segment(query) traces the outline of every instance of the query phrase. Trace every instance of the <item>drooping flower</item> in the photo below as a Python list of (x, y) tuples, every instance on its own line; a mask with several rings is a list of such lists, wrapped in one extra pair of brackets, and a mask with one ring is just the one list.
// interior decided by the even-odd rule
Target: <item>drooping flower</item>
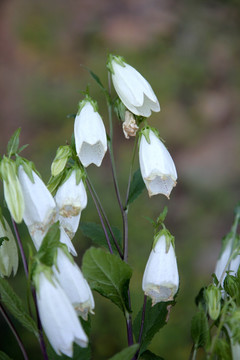
[(144, 273), (142, 283), (142, 288), (147, 296), (151, 297), (153, 306), (154, 305), (159, 302), (164, 302), (173, 300), (174, 296), (178, 290), (179, 284), (179, 278), (176, 257), (174, 249), (170, 235), (166, 234), (164, 230), (158, 234), (155, 239), (153, 248), (150, 254)]
[(238, 268), (240, 264), (240, 255), (236, 254), (231, 260), (230, 257), (233, 251), (233, 243), (234, 239), (230, 234), (223, 239), (222, 249), (219, 257), (216, 264), (215, 270), (215, 274), (217, 278), (221, 283), (222, 288), (223, 286), (224, 280), (226, 276), (226, 271), (229, 271), (231, 275), (235, 275), (237, 272)]
[(84, 320), (87, 320), (88, 314), (89, 312), (92, 313), (95, 305), (92, 293), (90, 288), (87, 282), (77, 264), (72, 261), (60, 248), (58, 251), (56, 267), (54, 267), (54, 273), (60, 284), (61, 285), (78, 314), (82, 316)]
[(77, 314), (64, 291), (55, 279), (49, 275), (47, 275), (43, 272), (40, 272), (34, 280), (37, 290), (37, 302), (42, 325), (48, 339), (53, 348), (58, 355), (64, 354), (70, 357), (73, 357), (73, 342), (75, 342), (82, 347), (87, 347), (88, 343), (88, 339), (77, 316)]
[(150, 85), (144, 77), (135, 69), (124, 61), (120, 56), (116, 56), (110, 55), (107, 66), (111, 73), (114, 87), (119, 97), (123, 103), (130, 111), (136, 115), (147, 117), (151, 116), (151, 111), (157, 112), (160, 111), (160, 106), (158, 101)]
[(5, 200), (9, 210), (15, 222), (19, 223), (23, 220), (24, 206), (24, 199), (21, 186), (19, 180), (17, 176), (17, 169), (16, 165), (14, 161), (4, 156), (0, 164), (0, 170), (2, 177), (3, 181), (4, 193)]
[(27, 226), (35, 246), (38, 251), (40, 245), (50, 226), (54, 223), (56, 215), (56, 205), (54, 199), (49, 191), (46, 186), (40, 178), (35, 172), (36, 171), (31, 171), (32, 179), (29, 176), (25, 171), (23, 166), (20, 164), (18, 172), (19, 180), (22, 188), (25, 205), (25, 211), (24, 209), (23, 219)]
[(169, 198), (172, 188), (176, 185), (177, 175), (176, 168), (171, 156), (165, 146), (153, 130), (145, 127), (142, 131), (139, 150), (139, 158), (141, 174), (150, 196), (158, 194), (163, 194)]
[(76, 118), (75, 117), (74, 130), (75, 142), (77, 155), (78, 155), (80, 160), (84, 167), (88, 166), (92, 163), (99, 167), (107, 150), (107, 138), (105, 128), (101, 117), (97, 111), (97, 105), (88, 95), (84, 100), (80, 102), (78, 112)]
[(60, 185), (57, 191), (55, 196), (55, 200), (57, 205), (59, 216), (59, 220), (64, 229), (71, 239), (77, 230), (79, 224), (81, 212), (87, 205), (87, 195), (85, 187), (83, 181), (80, 176), (78, 180), (77, 173), (81, 170), (77, 169), (73, 169), (70, 175), (64, 183)]
[(18, 253), (16, 243), (14, 237), (10, 228), (6, 220), (5, 220), (3, 216), (0, 220), (0, 238), (6, 238), (0, 244), (0, 277), (4, 277), (5, 276), (9, 277), (13, 271), (13, 275), (15, 275), (17, 271), (18, 267)]

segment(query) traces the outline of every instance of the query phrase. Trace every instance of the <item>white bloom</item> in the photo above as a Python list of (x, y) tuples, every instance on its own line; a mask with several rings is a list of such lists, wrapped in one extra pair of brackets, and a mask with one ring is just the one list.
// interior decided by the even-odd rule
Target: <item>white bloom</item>
[(135, 69), (131, 66), (124, 62), (121, 58), (116, 56), (112, 56), (108, 67), (112, 70), (112, 79), (114, 87), (119, 97), (123, 103), (130, 111), (136, 115), (140, 115), (145, 117), (149, 117), (151, 115), (151, 111), (157, 112), (160, 111), (160, 106), (158, 101), (150, 85), (142, 75)]
[(143, 132), (140, 142), (139, 154), (139, 158), (141, 174), (150, 196), (158, 194), (164, 194), (169, 198), (172, 188), (176, 185), (177, 175), (176, 168), (171, 156), (166, 148), (160, 139), (156, 135), (152, 130), (146, 129), (142, 131), (147, 131), (149, 136), (149, 143), (146, 138)]
[(36, 248), (38, 250), (44, 237), (46, 234), (49, 228), (54, 222), (56, 214), (56, 205), (54, 199), (49, 191), (46, 186), (37, 174), (33, 170), (32, 172), (34, 184), (30, 179), (26, 172), (24, 170), (23, 166), (21, 165), (18, 172), (20, 182), (22, 189), (25, 205), (25, 211), (24, 209), (23, 219), (27, 226)]
[(73, 170), (69, 178), (59, 187), (55, 196), (55, 200), (58, 208), (60, 222), (64, 229), (66, 231), (70, 238), (72, 238), (77, 230), (79, 224), (81, 212), (87, 205), (87, 195), (86, 190), (84, 184), (82, 180), (77, 185), (76, 178), (76, 170)]
[(107, 150), (107, 140), (105, 128), (102, 120), (98, 112), (94, 108), (91, 102), (87, 100), (83, 100), (80, 104), (80, 109), (75, 119), (74, 128), (74, 132), (76, 148), (77, 155), (78, 155), (80, 160), (84, 167), (88, 166), (92, 163), (97, 166), (101, 165), (103, 158)]
[(159, 302), (164, 301), (168, 301), (173, 300), (174, 296), (178, 290), (179, 284), (179, 278), (176, 257), (174, 249), (172, 243), (170, 242), (169, 248), (167, 253), (167, 241), (165, 235), (159, 235), (156, 242), (154, 247), (151, 252), (145, 269), (143, 278), (142, 283), (142, 288), (146, 295), (152, 298), (153, 305)]
[(40, 273), (37, 284), (37, 301), (41, 323), (50, 343), (55, 351), (59, 355), (64, 354), (71, 357), (73, 356), (73, 342), (75, 342), (82, 347), (87, 347), (88, 343), (88, 339), (80, 323), (76, 313), (63, 289), (60, 286), (53, 278), (49, 280), (44, 273)]
[(232, 252), (233, 240), (233, 238), (229, 236), (225, 238), (225, 242), (223, 245), (224, 247), (222, 252), (216, 264), (215, 271), (216, 276), (219, 281), (221, 280), (221, 286), (223, 287), (224, 280), (226, 276), (226, 271), (230, 271), (230, 275), (236, 275), (238, 268), (240, 264), (240, 255), (235, 256), (230, 262), (228, 266), (227, 265)]
[(5, 240), (1, 243), (0, 248), (0, 277), (8, 276), (9, 277), (13, 270), (13, 275), (15, 275), (17, 271), (18, 267), (18, 252), (15, 240), (10, 227), (9, 226), (7, 222), (3, 217), (2, 219), (4, 223), (4, 225), (0, 220), (0, 239), (1, 237), (5, 237), (9, 240)]
[(57, 267), (58, 268), (54, 267), (54, 273), (60, 284), (64, 290), (75, 309), (86, 321), (88, 316), (88, 312), (93, 313), (94, 305), (95, 307), (93, 296), (90, 288), (87, 282), (78, 266), (68, 258), (68, 256), (60, 249), (58, 249), (57, 262)]

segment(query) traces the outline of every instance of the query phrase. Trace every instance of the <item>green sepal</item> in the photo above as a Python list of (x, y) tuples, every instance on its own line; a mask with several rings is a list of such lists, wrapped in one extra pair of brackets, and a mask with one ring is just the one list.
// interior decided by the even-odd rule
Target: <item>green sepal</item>
[(3, 217), (1, 206), (0, 209), (0, 221), (2, 225), (5, 230), (7, 229), (5, 222), (4, 215)]
[(173, 235), (172, 235), (165, 227), (157, 233), (154, 237), (153, 246), (152, 248), (154, 249), (158, 241), (161, 236), (165, 236), (166, 242), (166, 252), (167, 254), (170, 248), (171, 243), (173, 247), (175, 250), (175, 239)]
[(113, 107), (114, 111), (120, 121), (123, 122), (125, 121), (125, 116), (126, 108), (125, 106), (119, 98), (117, 98), (114, 100)]
[(160, 139), (159, 133), (157, 129), (149, 126), (148, 124), (147, 126), (143, 127), (139, 132), (139, 144), (141, 139), (142, 136), (144, 136), (149, 145), (151, 143), (150, 138), (150, 130)]
[(85, 105), (89, 102), (92, 106), (95, 112), (98, 112), (98, 105), (96, 101), (91, 98), (87, 93), (85, 96), (85, 99), (79, 102), (78, 108), (77, 115), (78, 116)]
[(114, 55), (113, 54), (109, 54), (108, 57), (106, 66), (108, 70), (111, 74), (114, 74), (113, 65), (112, 67), (112, 62), (115, 61), (115, 62), (123, 67), (127, 66), (126, 65), (126, 63), (123, 57)]
[(17, 153), (18, 148), (19, 144), (19, 138), (21, 130), (21, 128), (18, 128), (13, 134), (10, 139), (7, 145), (7, 154), (9, 158)]
[(52, 163), (51, 168), (51, 172), (52, 176), (56, 176), (63, 171), (66, 165), (68, 160), (72, 155), (72, 148), (68, 145), (63, 145), (65, 146), (60, 146), (57, 150), (56, 155)]
[(39, 276), (41, 273), (45, 273), (44, 274), (49, 281), (55, 286), (55, 284), (53, 280), (54, 276), (54, 274), (52, 268), (41, 263), (36, 263), (33, 269), (32, 278), (36, 290), (39, 294)]

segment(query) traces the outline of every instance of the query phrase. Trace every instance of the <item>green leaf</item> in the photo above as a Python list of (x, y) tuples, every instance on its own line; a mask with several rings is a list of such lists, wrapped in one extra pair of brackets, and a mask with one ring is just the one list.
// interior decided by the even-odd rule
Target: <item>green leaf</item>
[(8, 157), (10, 157), (16, 153), (18, 149), (19, 143), (19, 137), (21, 129), (22, 128), (18, 128), (11, 137), (8, 143), (7, 148), (7, 153)]
[(20, 154), (23, 150), (29, 146), (29, 144), (26, 144), (24, 145), (18, 149), (18, 154)]
[(142, 354), (140, 358), (142, 360), (164, 360), (163, 358), (157, 355), (156, 355), (150, 351), (148, 350), (147, 350), (143, 353)]
[(43, 240), (39, 250), (36, 256), (40, 261), (42, 263), (48, 266), (53, 266), (54, 262), (60, 242), (60, 235), (59, 222), (55, 222), (50, 228)]
[(0, 360), (12, 360), (7, 354), (1, 351), (0, 352)]
[(139, 347), (139, 344), (135, 344), (131, 346), (124, 349), (120, 352), (115, 355), (108, 360), (131, 360), (136, 353)]
[(196, 315), (192, 318), (191, 327), (191, 335), (197, 349), (198, 348), (202, 347), (204, 348), (207, 344), (209, 340), (210, 335), (209, 333), (209, 329), (207, 316), (202, 306), (200, 304), (199, 306), (199, 310)]
[(140, 169), (139, 169), (134, 173), (130, 186), (128, 201), (128, 205), (131, 203), (141, 194), (145, 187), (144, 181), (143, 181)]
[(35, 334), (36, 337), (38, 337), (38, 332), (36, 324), (32, 318), (28, 315), (23, 305), (21, 300), (8, 283), (5, 279), (1, 278), (0, 279), (0, 290), (1, 300), (5, 305), (8, 309), (11, 314), (27, 329)]
[[(84, 236), (88, 237), (92, 240), (94, 244), (104, 247), (108, 249), (108, 246), (104, 232), (101, 225), (91, 222), (81, 222), (80, 224), (80, 228)], [(112, 227), (112, 230), (116, 240), (120, 248), (121, 248), (121, 240), (122, 238), (120, 230), (116, 227)], [(117, 250), (111, 236), (110, 232), (108, 231), (109, 238), (113, 249), (114, 253), (118, 254)]]
[(92, 247), (84, 253), (82, 270), (92, 289), (96, 290), (98, 292), (103, 296), (109, 299), (114, 303), (125, 313), (126, 308), (128, 311), (128, 299), (127, 294), (129, 283), (132, 273), (131, 267), (120, 259), (120, 258), (113, 254), (107, 253), (102, 249)]
[[(142, 338), (140, 346), (140, 355), (145, 351), (156, 333), (166, 324), (166, 319), (168, 315), (168, 311), (167, 307), (171, 304), (174, 304), (174, 302), (160, 302), (153, 306), (149, 298), (147, 301), (145, 312), (145, 317), (142, 335)], [(134, 322), (133, 326), (133, 330), (134, 334), (136, 340), (138, 340), (140, 327), (141, 327), (142, 312), (142, 308), (137, 315)]]

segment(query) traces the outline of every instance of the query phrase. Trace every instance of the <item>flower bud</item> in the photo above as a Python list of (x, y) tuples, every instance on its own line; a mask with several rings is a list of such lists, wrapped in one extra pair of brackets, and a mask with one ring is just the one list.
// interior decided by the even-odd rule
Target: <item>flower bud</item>
[(37, 250), (38, 250), (40, 246), (43, 239), (51, 225), (54, 223), (56, 215), (56, 205), (54, 199), (44, 183), (36, 173), (32, 170), (33, 182), (25, 171), (22, 165), (20, 164), (18, 174), (19, 172), (19, 180), (22, 188), (25, 205), (25, 208), (23, 216), (24, 221), (28, 227), (31, 236)]
[(208, 308), (208, 312), (211, 319), (215, 321), (218, 317), (220, 313), (221, 309), (221, 291), (218, 287), (213, 284), (210, 284), (206, 290), (205, 288), (205, 297)]
[(15, 275), (17, 271), (18, 267), (18, 253), (16, 243), (14, 237), (10, 228), (6, 220), (2, 216), (0, 223), (0, 242), (2, 237), (3, 238), (7, 238), (0, 243), (0, 277), (4, 277), (5, 276), (9, 277), (13, 270), (13, 275)]
[(240, 284), (239, 279), (232, 275), (227, 275), (224, 280), (224, 290), (233, 298), (235, 298), (239, 300), (240, 290)]
[(16, 165), (13, 160), (8, 158), (4, 157), (0, 164), (0, 171), (3, 179), (4, 193), (5, 200), (7, 204), (9, 210), (15, 222), (19, 223), (23, 220), (24, 206), (24, 199), (21, 186), (17, 176), (17, 170)]
[(37, 291), (37, 304), (42, 325), (48, 339), (53, 348), (58, 355), (64, 354), (70, 357), (73, 357), (73, 342), (75, 342), (82, 347), (87, 347), (88, 343), (88, 339), (83, 329), (75, 311), (64, 291), (55, 279), (49, 273), (41, 272), (34, 276), (34, 280)]
[(79, 315), (81, 315), (84, 320), (87, 320), (88, 314), (89, 312), (93, 314), (94, 305), (95, 307), (93, 296), (90, 288), (87, 282), (78, 266), (60, 249), (58, 249), (57, 263), (53, 270), (55, 275), (61, 286), (64, 290), (68, 297), (70, 301)]
[(57, 206), (59, 214), (59, 220), (64, 229), (71, 239), (74, 235), (77, 230), (79, 224), (81, 212), (87, 205), (87, 195), (85, 187), (82, 179), (80, 178), (77, 182), (77, 172), (81, 170), (77, 170), (73, 169), (71, 174), (64, 183), (60, 185), (55, 196), (55, 199)]
[(134, 117), (133, 114), (128, 111), (126, 111), (125, 114), (125, 120), (122, 125), (124, 135), (126, 139), (129, 139), (129, 136), (136, 136), (137, 131), (139, 128), (137, 125)]
[(56, 176), (62, 172), (65, 167), (69, 157), (70, 157), (72, 152), (70, 146), (68, 145), (64, 145), (66, 146), (60, 146), (57, 150), (56, 156), (55, 157), (51, 166), (51, 172), (52, 176)]
[(81, 102), (80, 101), (79, 110), (75, 119), (74, 127), (74, 131), (76, 150), (78, 156), (80, 160), (84, 167), (88, 166), (92, 163), (99, 167), (107, 150), (107, 138), (105, 128), (102, 120), (99, 114), (96, 110), (96, 105), (91, 98), (90, 99), (87, 95), (86, 99)]
[(150, 254), (144, 273), (142, 283), (142, 288), (146, 295), (152, 298), (152, 304), (154, 305), (159, 302), (164, 302), (173, 300), (174, 296), (178, 290), (179, 284), (179, 278), (176, 257), (173, 245), (173, 239), (170, 234), (163, 230), (158, 234), (157, 234), (154, 242), (154, 246)]
[(111, 73), (114, 87), (119, 97), (127, 109), (136, 115), (140, 115), (148, 118), (151, 114), (151, 110), (156, 112), (160, 111), (160, 106), (158, 101), (150, 85), (142, 75), (135, 69), (131, 66), (126, 63), (120, 56), (116, 56), (110, 55), (107, 66)]
[(175, 165), (168, 151), (164, 145), (155, 133), (154, 131), (148, 128), (144, 128), (142, 132), (140, 143), (139, 154), (139, 158), (141, 174), (150, 196), (158, 194), (163, 194), (169, 198), (172, 188), (176, 185), (177, 175)]

